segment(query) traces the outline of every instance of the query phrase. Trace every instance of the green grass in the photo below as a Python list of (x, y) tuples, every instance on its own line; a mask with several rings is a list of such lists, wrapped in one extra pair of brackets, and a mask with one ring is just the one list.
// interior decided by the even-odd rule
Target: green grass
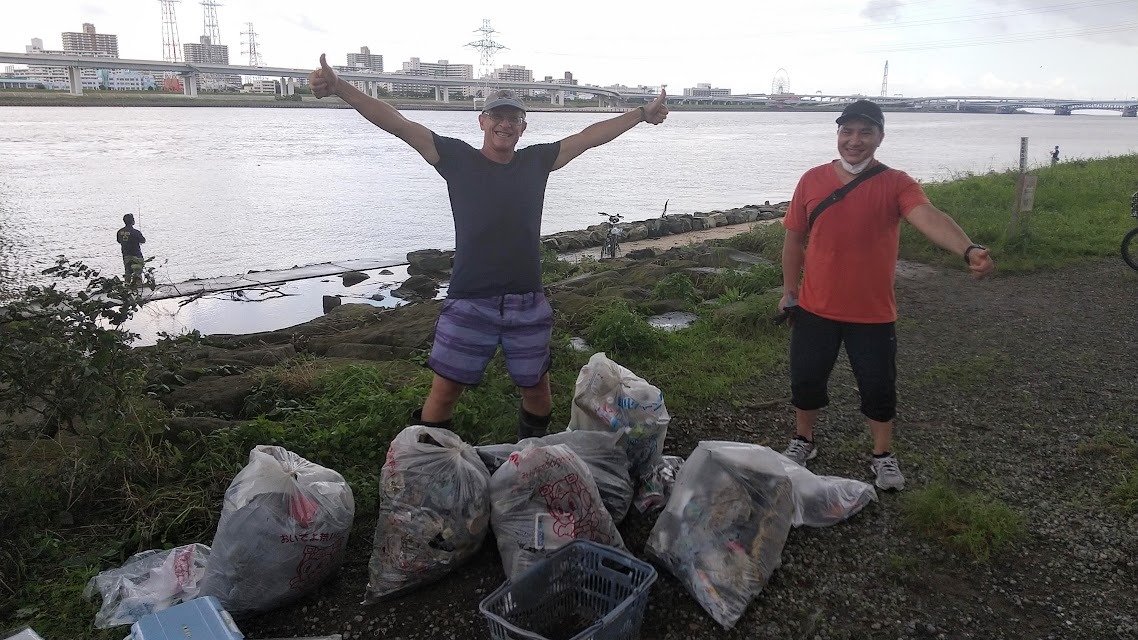
[[(1058, 268), (1090, 258), (1116, 256), (1122, 237), (1135, 223), (1129, 215), (1129, 198), (1138, 186), (1138, 154), (1118, 157), (1068, 162), (1033, 170), (1038, 179), (1033, 211), (1028, 216), (1022, 235), (1009, 237), (1008, 231), (1018, 172), (995, 173), (944, 183), (923, 185), (932, 203), (953, 217), (973, 240), (990, 248), (1002, 274)], [(959, 268), (963, 267), (960, 258), (935, 247), (909, 225), (902, 225), (901, 257), (907, 259)]]
[(1132, 515), (1138, 513), (1138, 465), (1134, 465), (1129, 471), (1123, 473), (1118, 482), (1109, 492), (1107, 496), (1108, 502), (1113, 505), (1124, 515)]
[(910, 491), (904, 496), (902, 515), (905, 523), (917, 533), (959, 552), (979, 562), (987, 563), (993, 554), (1024, 537), (1025, 530), (1021, 517), (1000, 500), (978, 493), (963, 493), (941, 478), (927, 487)]
[(948, 385), (964, 388), (976, 387), (998, 377), (998, 372), (1010, 362), (1007, 354), (1000, 352), (988, 352), (964, 357), (958, 360), (936, 363), (912, 376), (914, 384), (925, 386), (943, 386)]

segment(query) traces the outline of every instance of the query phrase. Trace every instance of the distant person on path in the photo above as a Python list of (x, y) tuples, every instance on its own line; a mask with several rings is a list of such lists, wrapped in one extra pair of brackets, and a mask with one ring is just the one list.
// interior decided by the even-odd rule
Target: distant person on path
[(455, 224), (456, 250), (447, 299), (443, 302), (428, 366), (436, 373), (424, 406), (411, 417), (416, 424), (448, 427), (451, 423), (453, 411), (465, 387), (479, 383), (489, 362), (501, 344), (508, 372), (522, 394), (517, 431), (518, 438), (544, 435), (550, 421), (552, 405), (548, 374), (553, 313), (543, 291), (540, 257), (540, 228), (548, 174), (561, 168), (587, 150), (605, 144), (644, 121), (657, 126), (668, 116), (664, 91), (649, 104), (592, 125), (558, 142), (515, 149), (527, 126), (525, 105), (506, 91), (490, 96), (477, 120), (484, 137), (479, 150), (460, 140), (439, 136), (421, 124), (409, 120), (389, 104), (370, 97), (337, 76), (322, 54), (319, 68), (310, 75), (310, 85), (316, 98), (337, 95), (373, 124), (406, 142), (446, 180)]
[(1059, 161), (1059, 155), (1060, 153), (1058, 144), (1056, 145), (1051, 153), (1051, 164), (1054, 165)]
[(142, 283), (142, 274), (145, 261), (140, 245), (145, 243), (146, 239), (138, 229), (134, 228), (135, 219), (132, 213), (123, 215), (124, 226), (117, 231), (116, 238), (121, 247), (124, 267), (124, 279), (128, 285), (136, 285)]
[[(843, 342), (860, 392), (862, 413), (867, 417), (873, 440), (872, 472), (880, 489), (904, 489), (904, 478), (892, 450), (892, 432), (896, 407), (895, 330), (896, 310), (894, 284), (901, 220), (906, 220), (937, 245), (962, 257), (976, 279), (992, 273), (994, 263), (986, 248), (971, 241), (954, 220), (932, 205), (917, 182), (902, 171), (886, 167), (873, 157), (884, 138), (884, 116), (878, 105), (864, 99), (850, 104), (836, 120), (838, 159), (811, 169), (800, 178), (783, 222), (786, 229), (783, 253), (784, 291), (778, 310), (790, 309), (793, 322), (790, 349), (791, 390), (796, 422), (796, 434), (783, 454), (802, 465), (817, 455), (814, 427), (821, 409), (830, 403), (826, 386)], [(847, 186), (843, 196), (832, 196)]]

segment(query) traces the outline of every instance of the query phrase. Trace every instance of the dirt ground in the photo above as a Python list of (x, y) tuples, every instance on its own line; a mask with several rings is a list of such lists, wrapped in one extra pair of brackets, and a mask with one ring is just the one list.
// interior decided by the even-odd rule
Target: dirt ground
[[(711, 638), (827, 639), (836, 638), (1138, 638), (1138, 516), (1126, 514), (1104, 497), (1133, 464), (1106, 447), (1086, 446), (1114, 433), (1138, 440), (1138, 275), (1114, 258), (1054, 272), (971, 281), (962, 271), (907, 265), (898, 277), (899, 411), (895, 448), (912, 491), (944, 476), (964, 490), (981, 490), (1005, 502), (1025, 519), (1026, 536), (984, 565), (947, 550), (907, 528), (899, 519), (904, 493), (887, 494), (848, 521), (826, 529), (793, 529), (782, 553), (782, 565), (733, 630), (723, 631), (670, 576), (662, 572), (653, 588), (641, 636), (648, 639)], [(456, 639), (488, 637), (477, 603), (505, 580), (494, 544), (489, 538), (480, 554), (445, 580), (398, 600), (362, 606), (371, 539), (354, 539), (348, 565), (320, 594), (286, 609), (240, 623), (249, 638), (342, 633), (345, 638)], [(686, 456), (700, 439), (728, 439), (783, 447), (793, 428), (785, 371), (777, 371), (741, 391), (745, 401), (708, 407), (696, 415), (673, 416), (666, 452)], [(832, 402), (816, 433), (820, 454), (810, 467), (818, 473), (869, 479), (870, 443), (844, 356), (831, 383)], [(654, 517), (631, 514), (620, 528), (630, 550), (640, 556)]]

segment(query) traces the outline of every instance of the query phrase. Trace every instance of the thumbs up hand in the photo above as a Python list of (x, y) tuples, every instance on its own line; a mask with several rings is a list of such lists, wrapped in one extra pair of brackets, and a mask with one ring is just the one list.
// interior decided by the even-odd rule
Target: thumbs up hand
[(320, 68), (312, 72), (309, 77), (309, 83), (314, 96), (318, 98), (328, 97), (336, 94), (338, 86), (338, 78), (335, 72), (326, 60), (325, 54), (321, 54), (320, 59)]
[(668, 110), (666, 106), (666, 90), (662, 89), (658, 97), (644, 107), (645, 111), (645, 121), (651, 124), (656, 125), (661, 124), (666, 118), (668, 114)]

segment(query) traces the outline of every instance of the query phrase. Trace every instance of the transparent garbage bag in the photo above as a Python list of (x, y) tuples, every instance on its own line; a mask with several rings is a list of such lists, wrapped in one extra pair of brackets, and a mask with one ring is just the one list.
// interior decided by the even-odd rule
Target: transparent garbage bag
[(790, 529), (794, 508), (791, 483), (781, 466), (755, 455), (752, 445), (724, 442), (701, 442), (682, 465), (670, 498), (650, 534), (645, 549), (647, 555), (674, 575), (707, 612), (724, 628), (731, 629), (780, 565), (780, 556)]
[(815, 474), (805, 467), (794, 462), (771, 448), (759, 445), (746, 445), (753, 448), (754, 454), (770, 464), (782, 466), (791, 482), (793, 491), (794, 511), (791, 521), (793, 526), (825, 527), (841, 522), (854, 515), (870, 503), (877, 500), (876, 491), (871, 484), (857, 480), (835, 476), (821, 476)]
[(514, 579), (537, 561), (575, 539), (589, 540), (624, 550), (624, 543), (609, 513), (604, 507), (589, 467), (565, 444), (546, 446), (529, 446), (510, 455), (507, 461), (491, 476), (491, 522), (507, 578)]
[(210, 547), (200, 544), (191, 544), (168, 550), (148, 550), (132, 555), (120, 568), (104, 571), (91, 578), (84, 590), (84, 596), (90, 600), (97, 591), (102, 596), (102, 603), (94, 622), (96, 628), (104, 629), (115, 626), (132, 624), (148, 614), (158, 612), (198, 596), (201, 582), (210, 553)]
[(632, 476), (638, 479), (649, 473), (660, 461), (670, 419), (660, 390), (626, 368), (609, 359), (603, 352), (597, 352), (582, 368), (577, 377), (568, 430), (618, 431), (628, 429), (628, 455)]
[(506, 462), (510, 455), (529, 446), (544, 446), (564, 444), (577, 454), (588, 467), (595, 481), (604, 506), (617, 524), (623, 521), (633, 500), (634, 491), (628, 468), (627, 443), (627, 431), (621, 430), (614, 432), (590, 431), (564, 431), (537, 438), (524, 439), (515, 444), (499, 444), (474, 447), (489, 471), (493, 473)]
[(381, 474), (380, 505), (370, 562), (366, 599), (370, 602), (393, 597), (443, 577), (478, 551), (489, 529), (490, 511), (490, 475), (472, 447), (450, 430), (410, 425), (391, 442)]
[(343, 561), (354, 516), (354, 500), (351, 488), (339, 473), (311, 462), (281, 447), (260, 445), (251, 450), (248, 464), (237, 474), (227, 490), (200, 595), (214, 595), (226, 610), (235, 615), (264, 611), (283, 605), (310, 592), (337, 571)]
[(663, 456), (646, 474), (641, 477), (634, 501), (635, 505), (640, 513), (663, 508), (667, 502), (679, 471), (684, 462), (683, 458), (676, 456)]

